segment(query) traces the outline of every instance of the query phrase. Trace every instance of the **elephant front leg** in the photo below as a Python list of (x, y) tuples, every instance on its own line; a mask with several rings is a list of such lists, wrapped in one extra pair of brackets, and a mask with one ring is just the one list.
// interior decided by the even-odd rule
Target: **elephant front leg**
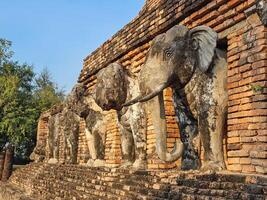
[(179, 128), (181, 140), (182, 141), (184, 145), (184, 149), (182, 157), (182, 164), (181, 169), (184, 170), (195, 170), (199, 168), (200, 164), (198, 153), (196, 150), (196, 148), (193, 143), (194, 138), (197, 136), (198, 131), (197, 122), (182, 97), (180, 96), (179, 91), (174, 91), (173, 97), (176, 116), (177, 116), (177, 121)]
[(51, 160), (50, 158), (50, 163), (58, 163), (59, 159), (59, 136), (57, 132), (54, 136), (55, 137), (53, 141), (53, 148), (52, 146), (53, 150), (53, 156)]
[(201, 111), (199, 117), (199, 128), (201, 140), (203, 145), (204, 153), (204, 158), (201, 169), (204, 171), (210, 170), (213, 171), (218, 171), (224, 169), (225, 169), (225, 165), (223, 155), (223, 141), (222, 143), (225, 120), (226, 119), (225, 112), (224, 110), (217, 106), (208, 106), (210, 107), (206, 110)]
[(130, 166), (132, 166), (134, 159), (135, 154), (134, 149), (134, 141), (133, 137), (132, 132), (121, 125), (120, 124), (121, 142), (121, 147), (122, 153), (123, 165), (122, 163), (121, 168), (126, 168)]
[(53, 145), (54, 147), (53, 142), (53, 136), (52, 138), (51, 133), (47, 133), (49, 134), (47, 139), (46, 148), (46, 152), (45, 154), (47, 155), (45, 155), (46, 157), (47, 162), (49, 159), (53, 158)]
[(78, 145), (78, 138), (77, 131), (73, 131), (69, 137), (67, 137), (66, 142), (67, 147), (68, 151), (68, 154), (66, 156), (66, 163), (71, 164), (76, 164), (77, 162)]
[(135, 115), (137, 119), (134, 119), (134, 122), (131, 127), (133, 131), (134, 144), (135, 148), (135, 160), (133, 164), (133, 168), (138, 169), (145, 169), (146, 167), (146, 134), (147, 128), (146, 117), (144, 112), (136, 112), (139, 114)]
[(85, 130), (85, 134), (89, 151), (90, 155), (91, 158), (87, 161), (87, 165), (91, 167), (103, 167), (105, 166), (104, 155), (103, 141), (99, 134), (97, 130), (93, 130), (92, 134), (87, 127)]

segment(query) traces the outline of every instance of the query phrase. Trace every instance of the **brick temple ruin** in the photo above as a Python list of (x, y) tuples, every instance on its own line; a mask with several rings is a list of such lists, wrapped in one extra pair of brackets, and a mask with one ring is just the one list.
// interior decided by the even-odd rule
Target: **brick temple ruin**
[[(165, 199), (267, 199), (267, 98), (266, 94), (267, 68), (267, 4), (265, 0), (147, 0), (138, 16), (92, 53), (84, 59), (84, 63), (77, 84), (64, 104), (56, 106), (41, 115), (38, 127), (37, 144), (32, 156), (36, 162), (14, 172), (0, 197), (8, 196), (11, 189), (23, 193), (30, 199)], [(223, 77), (217, 77), (227, 81), (227, 123), (219, 139), (222, 147), (217, 154), (222, 154), (223, 167), (201, 170), (206, 159), (213, 150), (208, 152), (203, 144), (208, 136), (199, 135), (186, 138), (182, 133), (177, 122), (177, 111), (173, 100), (174, 87), (169, 87), (163, 91), (166, 120), (166, 149), (171, 153), (177, 141), (184, 143), (183, 152), (179, 159), (171, 159), (167, 162), (159, 156), (157, 136), (151, 111), (144, 105), (142, 119), (145, 123), (145, 135), (141, 145), (145, 150), (143, 158), (142, 169), (134, 169), (131, 165), (127, 167), (121, 167), (125, 161), (121, 128), (123, 124), (118, 116), (125, 116), (114, 109), (100, 109), (109, 107), (108, 103), (99, 105), (102, 99), (98, 101), (97, 91), (102, 87), (101, 82), (105, 83), (105, 75), (114, 72), (104, 70), (112, 67), (120, 72), (120, 67), (130, 73), (129, 77), (138, 77), (149, 61), (150, 51), (154, 46), (161, 34), (166, 33), (165, 38), (176, 29), (203, 30), (203, 25), (209, 28), (209, 35), (216, 34), (216, 43), (214, 47), (225, 53), (225, 67), (227, 74)], [(84, 95), (87, 100), (82, 100), (90, 108), (85, 117), (84, 110), (80, 111), (81, 106), (80, 102)], [(191, 163), (185, 166), (187, 152), (193, 152), (197, 158), (188, 157)], [(67, 127), (63, 125), (55, 127), (62, 119), (66, 124), (68, 120), (72, 122)], [(133, 116), (141, 116), (133, 109), (126, 121)], [(208, 144), (216, 149), (218, 143), (212, 144), (212, 135)], [(77, 114), (76, 104), (79, 109), (79, 117), (74, 117), (69, 111)], [(133, 150), (136, 157), (139, 152), (133, 146)], [(166, 60), (172, 52), (167, 49)], [(205, 120), (205, 115), (199, 117), (198, 121)], [(189, 120), (186, 125), (191, 127), (193, 122)], [(56, 134), (51, 134), (51, 127), (56, 130)], [(205, 47), (208, 55), (211, 47)], [(91, 137), (94, 131), (99, 137)], [(219, 97), (223, 98), (224, 93), (220, 93)], [(213, 159), (217, 155), (213, 155), (209, 159)], [(160, 71), (150, 71), (156, 74)], [(198, 129), (204, 130), (198, 124)], [(138, 141), (132, 143), (138, 146)], [(101, 162), (91, 163), (96, 160)], [(53, 118), (54, 123), (50, 125)]]

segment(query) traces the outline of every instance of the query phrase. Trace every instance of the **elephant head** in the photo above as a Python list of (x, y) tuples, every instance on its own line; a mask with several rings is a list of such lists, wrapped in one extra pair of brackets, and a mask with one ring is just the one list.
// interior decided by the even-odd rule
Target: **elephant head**
[(126, 72), (120, 64), (116, 63), (112, 63), (107, 67), (103, 69), (98, 73), (97, 78), (97, 83), (95, 87), (95, 100), (98, 105), (104, 110), (111, 110), (109, 109), (121, 110), (123, 103), (125, 103), (127, 96), (127, 87)]
[(267, 0), (257, 0), (256, 6), (257, 12), (259, 15), (262, 21), (262, 22), (266, 27), (267, 25)]
[(64, 103), (65, 107), (66, 107), (77, 115), (82, 118), (86, 118), (87, 115), (88, 117), (89, 112), (88, 103), (86, 102), (86, 98), (90, 97), (87, 95), (86, 88), (81, 83), (77, 83), (73, 88), (71, 92), (67, 97)]
[(204, 73), (208, 71), (213, 60), (217, 43), (217, 33), (210, 28), (205, 26), (200, 26), (189, 30), (186, 26), (179, 25), (172, 28), (167, 32), (156, 37), (153, 41), (144, 65), (141, 70), (139, 76), (139, 86), (141, 95), (130, 101), (124, 104), (124, 106), (128, 106), (138, 102), (144, 102), (154, 98), (149, 104), (154, 127), (157, 137), (156, 149), (159, 157), (165, 161), (174, 161), (181, 157), (183, 149), (183, 145), (178, 142), (172, 152), (167, 152), (166, 139), (166, 123), (164, 103), (163, 94), (163, 90), (168, 87), (177, 88), (183, 88), (191, 79), (197, 67)]

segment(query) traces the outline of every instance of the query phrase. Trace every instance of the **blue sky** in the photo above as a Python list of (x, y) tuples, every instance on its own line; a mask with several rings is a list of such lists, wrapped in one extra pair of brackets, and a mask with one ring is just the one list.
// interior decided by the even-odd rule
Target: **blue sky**
[(99, 46), (136, 16), (144, 4), (144, 0), (0, 0), (0, 38), (4, 38), (13, 41), (13, 46), (12, 48), (15, 53), (14, 58), (20, 62), (34, 65), (35, 72), (40, 72), (44, 67), (48, 68), (57, 84), (65, 89), (68, 93), (76, 81), (82, 68), (82, 62), (85, 57)]

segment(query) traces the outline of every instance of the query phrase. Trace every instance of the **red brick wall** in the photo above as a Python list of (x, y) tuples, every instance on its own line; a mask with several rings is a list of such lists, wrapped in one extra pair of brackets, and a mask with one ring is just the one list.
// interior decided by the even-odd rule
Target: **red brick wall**
[(37, 132), (37, 142), (36, 146), (42, 147), (46, 147), (48, 132), (48, 124), (49, 116), (48, 112), (44, 113), (40, 116), (38, 123)]
[(234, 171), (267, 173), (267, 102), (266, 94), (267, 76), (267, 53), (266, 49), (267, 45), (267, 28), (264, 27), (259, 20), (257, 15), (253, 15), (246, 21), (246, 25), (230, 34), (229, 34), (227, 38), (229, 42), (228, 51), (228, 80), (229, 98), (228, 121), (228, 136), (227, 141), (228, 169)]

